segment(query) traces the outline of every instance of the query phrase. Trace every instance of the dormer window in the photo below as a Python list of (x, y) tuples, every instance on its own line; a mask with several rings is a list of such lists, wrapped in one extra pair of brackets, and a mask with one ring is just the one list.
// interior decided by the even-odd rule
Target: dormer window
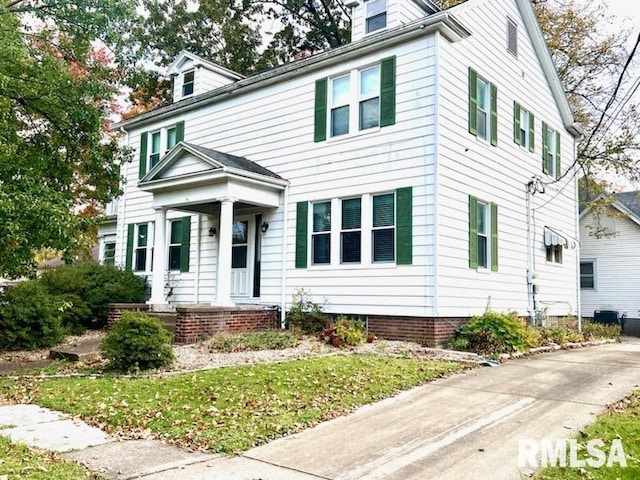
[(183, 76), (182, 96), (184, 97), (192, 95), (194, 91), (194, 82), (195, 74), (194, 70), (190, 70), (192, 71), (185, 72)]
[(366, 14), (365, 33), (370, 33), (385, 28), (387, 24), (387, 9), (386, 0), (369, 0), (365, 2)]

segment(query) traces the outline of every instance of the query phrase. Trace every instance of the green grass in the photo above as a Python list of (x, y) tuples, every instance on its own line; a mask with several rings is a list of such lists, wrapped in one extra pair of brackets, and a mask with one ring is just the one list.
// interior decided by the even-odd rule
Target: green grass
[(0, 380), (0, 396), (17, 401), (31, 401), (43, 406), (80, 416), (90, 423), (112, 432), (118, 431), (136, 436), (151, 432), (183, 447), (230, 453), (242, 451), (280, 436), (301, 430), (325, 420), (349, 413), (359, 406), (370, 403), (445, 375), (460, 371), (464, 367), (454, 363), (367, 356), (350, 355), (313, 358), (278, 364), (234, 367), (160, 378), (129, 378), (107, 377), (98, 378), (24, 379), (20, 382)]
[[(582, 434), (577, 438), (580, 445), (586, 447), (587, 442), (592, 439), (600, 439), (604, 441), (605, 447), (600, 449), (608, 456), (613, 439), (620, 438), (627, 462), (627, 467), (622, 469), (617, 462), (608, 468), (606, 464), (598, 469), (587, 466), (583, 468), (545, 468), (534, 477), (539, 480), (608, 479), (615, 480), (636, 479), (640, 478), (640, 391), (637, 391), (628, 397), (609, 408), (606, 412), (599, 416), (595, 423), (585, 428)], [(590, 457), (586, 454), (577, 458), (585, 459)]]
[(28, 480), (76, 480), (86, 478), (100, 478), (90, 476), (89, 472), (78, 464), (66, 462), (49, 452), (31, 449), (22, 444), (13, 444), (6, 438), (0, 436), (0, 476), (7, 475), (9, 480), (15, 479)]
[(244, 333), (237, 333), (233, 334), (227, 333), (220, 333), (214, 336), (208, 343), (209, 350), (213, 352), (234, 352), (264, 350), (278, 350), (296, 347), (299, 342), (297, 337), (288, 331), (279, 331), (269, 330)]

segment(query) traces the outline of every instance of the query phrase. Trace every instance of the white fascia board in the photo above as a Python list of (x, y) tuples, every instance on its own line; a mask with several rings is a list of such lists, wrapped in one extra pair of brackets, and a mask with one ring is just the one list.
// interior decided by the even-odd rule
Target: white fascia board
[(471, 36), (471, 32), (452, 15), (445, 10), (435, 14), (398, 27), (368, 36), (361, 40), (296, 61), (281, 66), (216, 89), (143, 114), (112, 126), (112, 130), (136, 127), (189, 111), (231, 96), (242, 94), (299, 76), (300, 74), (315, 71), (332, 64), (359, 57), (367, 53), (432, 34), (437, 31), (450, 42), (455, 42)]

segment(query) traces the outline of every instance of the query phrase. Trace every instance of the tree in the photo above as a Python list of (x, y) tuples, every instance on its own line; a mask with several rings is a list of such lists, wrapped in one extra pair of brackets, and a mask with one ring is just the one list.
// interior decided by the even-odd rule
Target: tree
[[(69, 253), (82, 244), (96, 220), (76, 214), (95, 202), (105, 203), (119, 192), (119, 164), (125, 152), (119, 147), (116, 136), (107, 134), (105, 117), (113, 110), (119, 72), (117, 61), (122, 42), (117, 30), (118, 22), (134, 13), (128, 0), (88, 0), (64, 1), (14, 0), (0, 6), (0, 232), (0, 276), (30, 275), (33, 271), (35, 250), (43, 248), (51, 248)], [(98, 47), (98, 41), (113, 48)]]

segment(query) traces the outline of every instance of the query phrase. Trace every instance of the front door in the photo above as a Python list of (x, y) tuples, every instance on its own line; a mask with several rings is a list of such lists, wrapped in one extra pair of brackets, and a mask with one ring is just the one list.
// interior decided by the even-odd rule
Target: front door
[(252, 286), (251, 279), (251, 268), (253, 260), (253, 242), (250, 240), (254, 234), (254, 227), (248, 219), (238, 219), (233, 222), (232, 252), (231, 295), (238, 297), (249, 297), (251, 292), (250, 287)]

